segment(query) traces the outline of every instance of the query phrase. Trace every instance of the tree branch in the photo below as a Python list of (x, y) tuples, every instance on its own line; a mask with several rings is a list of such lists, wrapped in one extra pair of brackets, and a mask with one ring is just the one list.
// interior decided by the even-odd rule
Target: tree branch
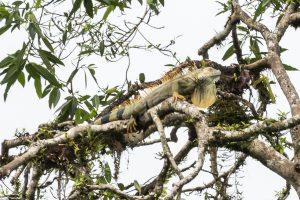
[(275, 28), (274, 33), (277, 39), (277, 42), (279, 42), (287, 29), (289, 26), (291, 15), (295, 12), (296, 8), (297, 8), (295, 3), (293, 2), (291, 2), (284, 13), (284, 14), (278, 23)]
[(244, 154), (240, 156), (232, 167), (227, 171), (223, 173), (219, 176), (213, 180), (208, 183), (204, 184), (203, 186), (190, 188), (184, 189), (183, 188), (182, 192), (193, 192), (198, 191), (200, 192), (204, 190), (205, 189), (212, 187), (218, 181), (222, 178), (228, 177), (240, 168), (241, 165), (243, 165), (245, 160), (246, 160), (247, 156), (247, 155)]
[(237, 60), (239, 64), (243, 64), (244, 62), (242, 53), (242, 49), (240, 48), (240, 44), (238, 39), (236, 24), (233, 24), (232, 31), (232, 39), (235, 51), (235, 52), (237, 59)]
[(169, 145), (168, 147), (166, 136), (164, 132), (164, 128), (161, 121), (158, 116), (156, 111), (154, 107), (153, 109), (150, 109), (149, 111), (152, 118), (157, 127), (158, 131), (159, 132), (162, 145), (164, 153), (167, 157), (171, 164), (175, 172), (179, 177), (181, 179), (183, 179), (184, 178), (181, 172), (174, 159), (173, 155), (170, 150)]
[(261, 33), (265, 40), (267, 40), (268, 36), (272, 33), (271, 32), (265, 25), (255, 21), (245, 12), (242, 10), (240, 5), (239, 4), (238, 0), (233, 0), (232, 3), (235, 11), (239, 19), (244, 23), (250, 28), (255, 30)]
[(201, 47), (200, 47), (198, 51), (198, 55), (202, 55), (204, 59), (208, 59), (208, 55), (207, 51), (212, 47), (217, 44), (218, 44), (228, 36), (233, 27), (233, 23), (234, 25), (237, 21), (237, 17), (235, 13), (233, 13), (229, 18), (227, 23), (223, 31), (222, 31), (218, 33)]
[(188, 183), (196, 177), (199, 173), (202, 168), (204, 162), (206, 149), (207, 147), (208, 141), (207, 137), (209, 133), (208, 130), (207, 123), (206, 125), (206, 120), (203, 119), (194, 123), (197, 135), (198, 151), (198, 158), (196, 162), (195, 167), (192, 171), (192, 172), (176, 183), (174, 183), (171, 191), (165, 198), (165, 200), (170, 200), (174, 199), (175, 195), (181, 190), (184, 185)]
[(107, 184), (103, 184), (99, 185), (87, 185), (86, 187), (90, 190), (99, 190), (103, 191), (107, 190), (113, 192), (115, 194), (119, 195), (121, 197), (131, 200), (147, 200), (154, 196), (154, 194), (149, 195), (145, 196), (138, 196), (130, 195), (123, 191), (122, 191), (115, 187), (111, 185)]
[(42, 175), (42, 173), (38, 167), (39, 166), (34, 166), (32, 169), (32, 173), (30, 183), (28, 188), (26, 192), (26, 199), (30, 200), (34, 200), (35, 198), (35, 194), (38, 184), (39, 180)]

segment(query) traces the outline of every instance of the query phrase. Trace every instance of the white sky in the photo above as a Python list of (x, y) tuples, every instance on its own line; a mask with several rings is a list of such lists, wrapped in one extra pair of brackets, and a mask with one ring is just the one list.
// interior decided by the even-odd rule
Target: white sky
[[(166, 5), (159, 17), (153, 19), (152, 24), (159, 26), (165, 26), (165, 29), (146, 32), (143, 33), (154, 41), (161, 42), (165, 42), (175, 38), (177, 36), (182, 35), (176, 40), (175, 49), (178, 56), (183, 60), (188, 56), (194, 59), (201, 59), (197, 55), (198, 48), (214, 35), (217, 31), (221, 31), (227, 19), (226, 15), (216, 16), (218, 5), (213, 1), (201, 1), (193, 0), (187, 1), (173, 0), (171, 1), (166, 1)], [(4, 103), (1, 95), (0, 100), (0, 141), (11, 138), (17, 128), (24, 128), (32, 133), (37, 130), (37, 126), (41, 123), (51, 121), (54, 117), (54, 110), (49, 110), (48, 105), (48, 99), (38, 100), (32, 83), (27, 83), (25, 88), (21, 88), (17, 83), (9, 92), (8, 100)], [(275, 190), (279, 190), (286, 184), (280, 177), (264, 167), (258, 162), (248, 159), (247, 166), (243, 167), (244, 174), (244, 178), (239, 181), (243, 184), (242, 190), (246, 200), (257, 199), (268, 200), (275, 199)], [(161, 150), (161, 146), (157, 145), (150, 148), (140, 148), (133, 152), (130, 150), (123, 155), (120, 180), (125, 182), (142, 179), (145, 181), (160, 170), (162, 165), (161, 161), (154, 159), (155, 153)], [(131, 60), (131, 67), (129, 71), (129, 79), (137, 81), (139, 72), (145, 72), (147, 81), (157, 78), (168, 69), (164, 64), (174, 63), (174, 61), (157, 53), (143, 52), (132, 51)], [(123, 83), (126, 67), (127, 67), (125, 60), (115, 66), (108, 68), (102, 65), (97, 74), (100, 82), (104, 86), (109, 85), (113, 86), (117, 84)], [(299, 42), (295, 42), (300, 33), (290, 29), (283, 39), (282, 45), (289, 50), (283, 54), (283, 58), (284, 62), (298, 68)], [(20, 48), (22, 39), (21, 34), (7, 33), (0, 37), (1, 50), (0, 53), (0, 59)], [(287, 112), (289, 108), (286, 100), (283, 96), (277, 85), (274, 85), (274, 92), (277, 96), (277, 103), (268, 114), (272, 117), (279, 109)], [(215, 48), (209, 51), (211, 59), (222, 64), (230, 64), (230, 60), (224, 63), (221, 59), (226, 49)], [(299, 93), (300, 86), (298, 78), (300, 74), (299, 72), (293, 72), (289, 74)], [(297, 199), (295, 191), (289, 199), (290, 200)], [(0, 86), (0, 94), (3, 94), (5, 87)], [(98, 92), (90, 90), (89, 93)], [(180, 140), (184, 143), (184, 138)], [(205, 180), (200, 180), (201, 184)], [(83, 80), (78, 79), (79, 83)], [(185, 199), (193, 199), (189, 197)], [(133, 179), (128, 180), (129, 177)]]

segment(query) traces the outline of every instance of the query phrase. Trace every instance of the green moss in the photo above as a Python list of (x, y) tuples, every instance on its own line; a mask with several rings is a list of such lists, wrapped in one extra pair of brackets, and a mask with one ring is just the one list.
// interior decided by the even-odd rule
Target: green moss
[(243, 106), (240, 105), (238, 101), (234, 100), (218, 100), (214, 105), (209, 108), (208, 117), (207, 119), (210, 126), (225, 126), (223, 125), (230, 126), (235, 126), (234, 129), (238, 128), (243, 127), (249, 123), (250, 119), (250, 118), (247, 113), (247, 109)]

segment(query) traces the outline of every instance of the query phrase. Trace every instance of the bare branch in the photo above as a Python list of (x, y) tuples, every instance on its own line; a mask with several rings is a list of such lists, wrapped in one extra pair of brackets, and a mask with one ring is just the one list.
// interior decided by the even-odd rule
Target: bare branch
[(240, 168), (240, 167), (244, 162), (247, 157), (248, 156), (244, 154), (240, 156), (235, 163), (229, 170), (223, 173), (219, 176), (210, 182), (203, 185), (203, 186), (191, 188), (183, 189), (183, 192), (188, 192), (203, 191), (205, 189), (212, 187), (216, 182), (222, 178), (227, 177), (228, 177)]
[[(198, 121), (195, 123), (195, 127), (197, 135), (198, 141), (198, 158), (195, 167), (192, 171), (192, 172), (176, 183), (174, 183), (171, 191), (165, 198), (165, 200), (169, 200), (174, 199), (175, 195), (181, 190), (184, 185), (188, 183), (196, 177), (199, 173), (202, 168), (204, 162), (205, 154), (208, 142), (208, 133), (209, 133), (207, 125), (205, 119)], [(185, 110), (188, 112), (190, 111)]]
[(233, 27), (233, 23), (234, 25), (236, 23), (238, 18), (237, 17), (235, 13), (233, 13), (229, 18), (229, 19), (223, 31), (222, 31), (218, 33), (201, 47), (200, 47), (198, 51), (198, 55), (202, 55), (204, 59), (208, 59), (208, 55), (207, 51), (212, 47), (217, 44), (218, 44), (228, 36)]
[(104, 191), (106, 190), (111, 191), (115, 194), (119, 195), (121, 197), (131, 200), (146, 200), (150, 198), (152, 196), (154, 196), (154, 194), (149, 195), (145, 196), (136, 196), (130, 195), (123, 191), (122, 191), (115, 187), (111, 185), (107, 184), (103, 184), (99, 185), (87, 185), (86, 187), (90, 190), (99, 190)]
[(265, 57), (261, 59), (252, 63), (244, 65), (243, 67), (244, 69), (253, 70), (262, 70), (268, 68), (270, 68), (270, 66), (268, 62), (268, 57)]
[(266, 40), (271, 33), (271, 32), (265, 25), (255, 21), (245, 12), (241, 9), (241, 7), (238, 2), (238, 0), (233, 0), (232, 3), (237, 16), (238, 16), (238, 20), (239, 19), (244, 23), (250, 28), (255, 30), (261, 33), (264, 38)]
[(272, 132), (285, 130), (293, 127), (300, 124), (300, 115), (298, 115), (282, 121), (281, 121), (269, 123), (267, 122), (259, 122), (248, 127), (240, 131), (224, 131), (216, 129), (214, 131), (214, 135), (217, 139), (215, 140), (234, 141), (239, 141), (250, 138), (250, 137), (254, 136), (259, 133), (264, 132)]
[(237, 60), (239, 64), (243, 64), (244, 62), (242, 53), (242, 49), (240, 47), (239, 41), (238, 39), (236, 24), (233, 24), (232, 31), (232, 39), (235, 51), (235, 52), (237, 59)]
[[(139, 143), (134, 147), (148, 146), (154, 144), (159, 143), (162, 141), (159, 139), (155, 139), (153, 140), (141, 143)], [(166, 138), (167, 143), (168, 142), (172, 142), (173, 141), (169, 138)]]
[(181, 179), (183, 179), (184, 178), (180, 170), (175, 161), (172, 153), (171, 152), (169, 147), (167, 143), (166, 137), (164, 132), (164, 128), (161, 121), (158, 116), (156, 111), (154, 110), (155, 108), (154, 109), (150, 109), (149, 111), (152, 118), (157, 127), (158, 131), (159, 132), (162, 145), (164, 153), (167, 157), (171, 164), (175, 172), (179, 177)]

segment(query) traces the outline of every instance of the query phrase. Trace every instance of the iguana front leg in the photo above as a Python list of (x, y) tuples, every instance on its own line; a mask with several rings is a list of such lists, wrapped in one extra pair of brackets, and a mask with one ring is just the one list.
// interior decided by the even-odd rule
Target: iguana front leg
[(131, 114), (131, 116), (127, 125), (127, 134), (132, 133), (137, 131), (137, 127), (136, 129), (137, 124), (135, 119)]
[(173, 95), (173, 102), (177, 102), (179, 100), (183, 101), (184, 99), (185, 101), (185, 97), (181, 95), (176, 91), (174, 91), (172, 97)]

